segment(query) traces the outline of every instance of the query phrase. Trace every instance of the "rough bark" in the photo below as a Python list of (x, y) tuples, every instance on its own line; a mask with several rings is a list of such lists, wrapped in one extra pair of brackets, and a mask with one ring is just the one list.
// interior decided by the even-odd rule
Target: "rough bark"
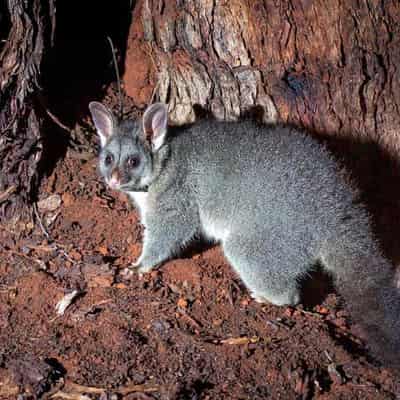
[(140, 107), (149, 102), (154, 90), (161, 100), (169, 102), (172, 122), (179, 124), (195, 120), (194, 104), (222, 119), (234, 120), (258, 105), (265, 111), (265, 120), (288, 122), (307, 127), (315, 132), (342, 137), (350, 136), (362, 141), (373, 141), (390, 150), (392, 154), (400, 154), (400, 71), (400, 3), (396, 0), (381, 1), (305, 0), (217, 0), (138, 0), (135, 8), (128, 46), (124, 81), (127, 92)]
[(42, 151), (41, 136), (42, 138), (40, 112), (37, 100), (37, 95), (40, 89), (39, 78), (44, 49), (51, 45), (55, 24), (54, 20), (55, 16), (54, 0), (8, 0), (6, 9), (1, 10), (2, 18), (9, 18), (10, 28), (4, 39), (4, 45), (0, 49), (0, 179), (0, 219), (13, 217), (18, 218), (23, 212), (33, 191), (36, 187), (38, 175), (38, 164), (40, 160)]

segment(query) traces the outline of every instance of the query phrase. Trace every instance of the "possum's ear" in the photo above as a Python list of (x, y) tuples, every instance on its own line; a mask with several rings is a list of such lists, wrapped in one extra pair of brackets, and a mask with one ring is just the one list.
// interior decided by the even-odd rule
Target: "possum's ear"
[(102, 104), (98, 102), (90, 102), (89, 105), (89, 109), (91, 113), (93, 121), (95, 125), (101, 143), (101, 147), (104, 147), (110, 137), (113, 135), (115, 126), (115, 118), (112, 112), (106, 107)]
[(164, 143), (167, 131), (168, 119), (168, 115), (167, 106), (163, 103), (155, 103), (147, 108), (143, 116), (143, 130), (146, 136), (150, 138), (152, 145), (154, 151), (158, 150)]

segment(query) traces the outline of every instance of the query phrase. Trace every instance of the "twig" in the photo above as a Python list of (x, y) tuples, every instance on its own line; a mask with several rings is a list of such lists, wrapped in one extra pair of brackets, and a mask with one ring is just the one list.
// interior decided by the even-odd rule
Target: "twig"
[(263, 344), (277, 343), (281, 341), (283, 339), (271, 337), (265, 337), (253, 336), (251, 337), (247, 336), (243, 336), (241, 337), (222, 339), (215, 339), (210, 342), (216, 345), (243, 345), (250, 344), (265, 343)]
[(124, 387), (117, 390), (116, 389), (116, 393), (123, 395), (126, 395), (134, 392), (138, 392), (147, 393), (156, 392), (160, 391), (160, 386), (158, 385), (147, 385), (143, 384), (145, 385), (133, 385)]
[(326, 350), (325, 349), (324, 353), (329, 362), (332, 363), (333, 361), (333, 360), (328, 351)]
[(70, 134), (72, 134), (73, 130), (68, 127), (64, 124), (52, 113), (45, 107), (45, 110), (47, 114), (52, 120), (53, 122), (61, 128), (66, 131)]
[[(155, 71), (158, 71), (158, 67), (155, 61), (151, 49), (152, 51), (152, 48), (150, 44), (148, 44), (149, 50), (147, 51), (145, 50), (146, 53), (150, 58), (153, 64)], [(149, 104), (153, 104), (154, 99), (155, 95), (161, 84), (161, 83), (158, 79), (157, 82), (154, 88), (153, 89), (151, 98)]]
[(363, 384), (358, 384), (350, 382), (347, 383), (347, 384), (353, 387), (358, 388), (363, 388), (377, 391), (377, 387), (373, 384), (371, 383)]
[(78, 384), (71, 382), (70, 382), (66, 384), (66, 388), (69, 388), (77, 392), (82, 393), (95, 393), (100, 394), (107, 391), (107, 389), (103, 388), (94, 387), (90, 386), (86, 386)]
[(114, 66), (117, 80), (118, 91), (119, 101), (119, 117), (122, 118), (123, 114), (123, 105), (122, 98), (121, 85), (117, 60), (116, 57), (116, 52), (112, 41), (110, 37), (108, 35), (107, 37), (107, 41), (108, 39), (111, 48)]
[(55, 244), (48, 246), (50, 245), (42, 245), (26, 244), (25, 246), (30, 249), (32, 250), (46, 252), (44, 253), (49, 253), (53, 252), (57, 250), (56, 246), (53, 245)]
[(135, 392), (147, 393), (156, 392), (160, 391), (160, 385), (153, 384), (131, 385), (126, 386), (111, 390), (105, 388), (101, 388), (89, 386), (80, 385), (72, 382), (65, 384), (64, 391), (59, 391), (53, 394), (50, 398), (54, 398), (58, 397), (69, 400), (85, 400), (90, 398), (82, 393), (93, 394), (102, 394), (106, 393), (110, 391), (124, 396)]
[(33, 209), (40, 228), (45, 236), (49, 242), (54, 244), (55, 248), (56, 251), (61, 254), (69, 261), (73, 264), (76, 264), (74, 259), (71, 258), (68, 254), (62, 247), (62, 246), (55, 242), (52, 238), (49, 233), (44, 226), (40, 215), (37, 208), (37, 204), (35, 202), (33, 205)]
[(50, 396), (50, 398), (59, 398), (69, 400), (91, 400), (91, 398), (87, 396), (80, 393), (67, 393), (63, 391), (57, 391), (57, 392)]
[(243, 336), (245, 337), (232, 338), (224, 339), (219, 341), (220, 344), (235, 345), (241, 345), (253, 343), (257, 343), (261, 340), (260, 337), (255, 336), (251, 337)]
[(153, 89), (151, 98), (149, 104), (153, 104), (154, 98), (158, 89), (159, 89), (160, 83), (158, 80), (157, 83)]
[(57, 117), (47, 108), (46, 103), (43, 96), (39, 95), (38, 98), (40, 105), (42, 106), (46, 113), (51, 119), (54, 123), (64, 130), (71, 134), (73, 130), (71, 129), (60, 121), (58, 117)]
[(295, 309), (298, 311), (303, 314), (308, 315), (310, 315), (318, 318), (319, 319), (323, 319), (324, 317), (324, 315), (316, 312), (313, 312), (301, 309)]
[(33, 205), (33, 210), (35, 214), (37, 220), (39, 224), (39, 226), (46, 238), (51, 242), (53, 242), (48, 232), (44, 226), (41, 218), (38, 211), (37, 205), (35, 202)]

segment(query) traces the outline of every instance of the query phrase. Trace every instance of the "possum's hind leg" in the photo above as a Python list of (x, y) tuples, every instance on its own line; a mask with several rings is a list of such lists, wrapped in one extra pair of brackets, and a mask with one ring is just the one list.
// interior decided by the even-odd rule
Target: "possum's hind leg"
[(276, 305), (295, 305), (299, 303), (300, 299), (298, 280), (306, 273), (310, 264), (301, 253), (286, 245), (283, 250), (282, 245), (275, 247), (270, 243), (267, 244), (259, 238), (244, 237), (241, 235), (232, 235), (223, 242), (223, 247), (225, 255), (251, 293), (252, 297), (259, 302), (269, 302)]

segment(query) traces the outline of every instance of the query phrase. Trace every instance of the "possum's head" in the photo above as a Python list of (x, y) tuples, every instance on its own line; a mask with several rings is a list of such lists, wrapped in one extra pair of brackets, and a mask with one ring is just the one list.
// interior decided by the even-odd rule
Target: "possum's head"
[(107, 185), (111, 188), (126, 192), (146, 191), (152, 178), (154, 154), (164, 145), (167, 129), (167, 106), (162, 103), (153, 104), (146, 109), (142, 121), (136, 120), (127, 120), (119, 122), (111, 111), (100, 102), (90, 102), (89, 107), (101, 144), (101, 151), (99, 157), (99, 169)]

